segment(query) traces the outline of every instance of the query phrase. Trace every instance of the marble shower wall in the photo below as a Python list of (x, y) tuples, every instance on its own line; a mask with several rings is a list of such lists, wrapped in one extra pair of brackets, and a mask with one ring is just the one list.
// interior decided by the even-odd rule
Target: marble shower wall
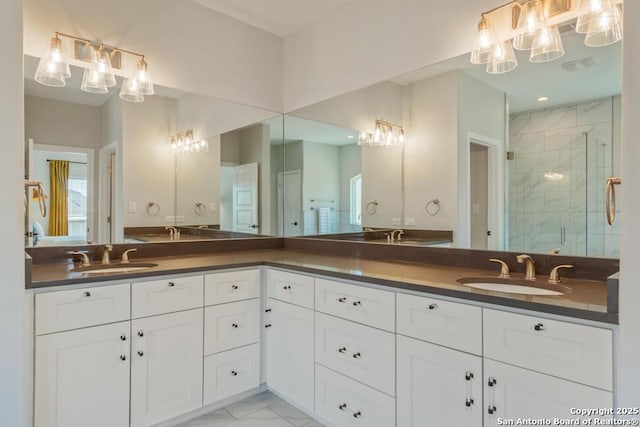
[(508, 151), (514, 151), (515, 159), (507, 161), (507, 183), (508, 187), (507, 210), (508, 250), (526, 252), (545, 253), (552, 249), (559, 249), (561, 254), (570, 255), (619, 257), (619, 229), (606, 224), (604, 209), (604, 197), (605, 179), (613, 172), (613, 97), (579, 104), (514, 114), (510, 118), (510, 138)]

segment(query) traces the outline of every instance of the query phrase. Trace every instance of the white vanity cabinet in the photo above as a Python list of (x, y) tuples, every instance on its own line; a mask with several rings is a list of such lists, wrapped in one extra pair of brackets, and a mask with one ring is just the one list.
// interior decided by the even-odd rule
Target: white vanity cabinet
[(203, 377), (203, 308), (132, 320), (133, 340), (132, 345), (131, 380), (131, 427), (151, 426), (157, 423), (202, 407)]
[(314, 311), (309, 306), (313, 307), (313, 278), (308, 276), (283, 272), (271, 269), (268, 273), (266, 314), (265, 315), (267, 384), (274, 390), (305, 410), (313, 412), (314, 408)]
[(130, 322), (126, 321), (100, 326), (90, 327), (36, 337), (35, 378), (35, 404), (34, 423), (35, 427), (129, 427), (130, 339)]

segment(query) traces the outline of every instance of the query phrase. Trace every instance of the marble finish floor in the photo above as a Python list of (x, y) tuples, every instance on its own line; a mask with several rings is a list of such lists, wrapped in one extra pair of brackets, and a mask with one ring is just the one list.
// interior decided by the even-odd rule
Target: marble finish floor
[(176, 427), (299, 427), (324, 427), (323, 425), (315, 421), (294, 407), (268, 391), (259, 394), (229, 405), (177, 426)]

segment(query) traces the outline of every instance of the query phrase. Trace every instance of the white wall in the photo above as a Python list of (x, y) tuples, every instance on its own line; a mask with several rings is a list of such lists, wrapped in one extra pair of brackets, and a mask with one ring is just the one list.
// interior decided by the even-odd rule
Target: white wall
[(25, 95), (25, 135), (27, 139), (32, 138), (36, 144), (58, 145), (91, 148), (99, 148), (101, 140), (101, 112), (100, 107), (90, 106)]
[[(144, 103), (122, 103), (122, 131), (123, 177), (124, 227), (163, 225), (173, 225), (173, 220), (167, 221), (167, 216), (173, 216), (175, 209), (175, 182), (174, 165), (175, 157), (170, 147), (170, 137), (175, 131), (176, 100), (168, 98), (155, 96), (147, 98)], [(155, 216), (147, 215), (146, 206), (151, 200), (160, 206), (160, 212)], [(136, 203), (136, 212), (129, 212), (129, 202)]]
[(3, 276), (0, 285), (0, 334), (2, 338), (0, 372), (0, 419), (3, 425), (19, 427), (28, 424), (28, 409), (25, 403), (29, 400), (28, 393), (32, 359), (29, 355), (25, 317), (23, 311), (27, 309), (24, 287), (24, 226), (23, 179), (24, 151), (23, 147), (24, 131), (23, 59), (22, 50), (22, 2), (18, 0), (0, 1), (0, 16), (2, 20), (0, 27), (0, 49), (3, 53), (3, 64), (0, 68), (0, 91), (2, 95), (0, 102), (0, 133), (3, 139), (2, 162), (0, 173), (4, 208), (0, 210), (0, 223), (3, 227), (2, 244), (0, 244), (0, 270)]
[[(158, 84), (186, 92), (218, 97), (282, 112), (282, 40), (276, 36), (206, 8), (191, 1), (156, 0), (152, 2), (142, 1), (116, 0), (105, 2), (78, 0), (25, 0), (24, 23), (24, 54), (40, 57), (44, 53), (49, 39), (57, 31), (64, 32), (113, 45), (145, 54), (154, 80)], [(130, 60), (120, 74), (128, 76), (136, 61)]]

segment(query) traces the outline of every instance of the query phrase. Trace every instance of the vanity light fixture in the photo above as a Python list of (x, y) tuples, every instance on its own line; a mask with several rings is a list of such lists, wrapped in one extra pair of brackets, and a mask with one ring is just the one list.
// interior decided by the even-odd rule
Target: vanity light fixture
[(171, 137), (171, 148), (174, 153), (186, 153), (188, 154), (198, 152), (208, 152), (208, 142), (205, 140), (195, 140), (192, 128), (187, 130), (183, 131), (176, 134)]
[(358, 139), (358, 145), (366, 145), (388, 147), (401, 147), (404, 143), (405, 139), (405, 135), (403, 126), (382, 120), (378, 119), (375, 122), (375, 129), (373, 133), (364, 132), (360, 132)]
[(61, 87), (66, 85), (66, 79), (71, 76), (69, 63), (61, 37), (68, 38), (74, 40), (75, 55), (76, 59), (83, 60), (91, 63), (88, 69), (84, 69), (81, 90), (92, 93), (105, 94), (109, 92), (109, 88), (117, 85), (116, 79), (112, 64), (113, 58), (117, 59), (117, 67), (120, 68), (121, 54), (126, 53), (139, 58), (136, 67), (131, 76), (123, 83), (120, 93), (120, 98), (127, 101), (136, 102), (142, 102), (145, 95), (154, 95), (153, 83), (148, 72), (148, 65), (145, 59), (144, 55), (117, 47), (108, 47), (103, 44), (96, 44), (86, 39), (64, 33), (56, 32), (54, 37), (50, 41), (48, 49), (40, 61), (35, 76), (35, 80), (42, 84), (50, 86)]
[[(548, 62), (564, 56), (565, 52), (558, 26), (548, 24), (546, 20), (576, 10), (578, 17), (575, 28), (578, 33), (585, 33), (585, 45), (592, 47), (606, 46), (622, 40), (622, 26), (623, 22), (621, 0), (580, 0), (580, 4), (570, 0), (513, 0), (490, 10), (482, 13), (477, 36), (470, 60), (474, 64), (486, 64), (486, 71), (491, 74), (498, 74), (510, 71), (517, 67), (517, 60), (509, 45), (518, 50), (531, 50), (529, 60), (533, 63)], [(496, 40), (493, 24), (497, 20), (490, 17), (505, 8), (511, 8), (512, 16), (511, 28), (516, 34), (513, 40)]]

